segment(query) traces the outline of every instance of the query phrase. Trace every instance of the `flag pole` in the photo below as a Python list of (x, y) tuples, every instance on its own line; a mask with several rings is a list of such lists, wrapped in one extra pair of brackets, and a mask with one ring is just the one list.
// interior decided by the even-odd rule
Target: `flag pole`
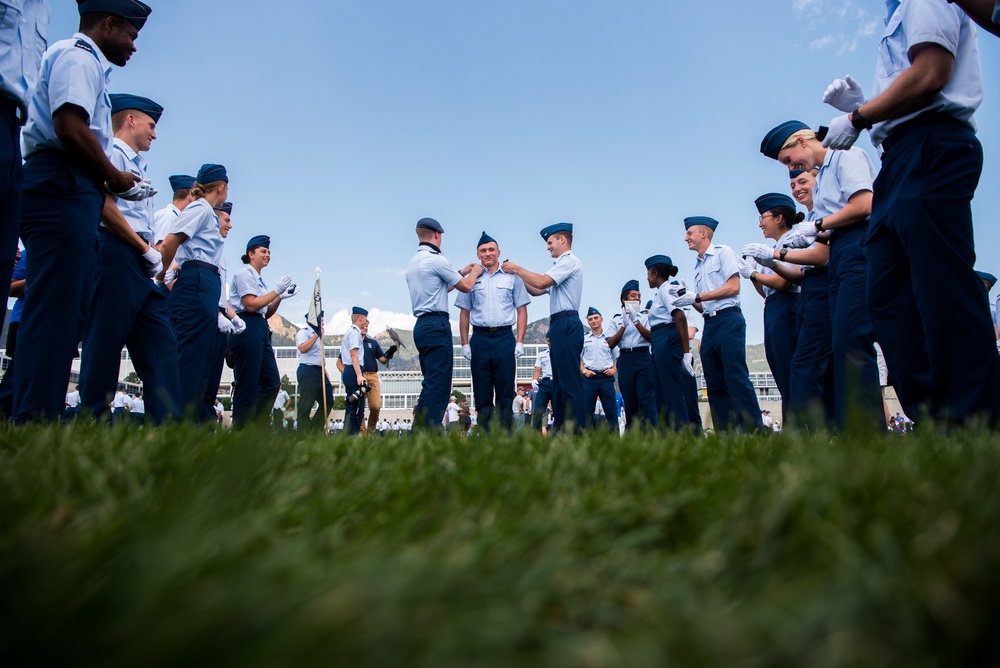
[[(326, 389), (327, 381), (328, 383), (326, 366), (325, 349), (323, 341), (323, 332), (324, 326), (322, 314), (317, 319), (317, 325), (321, 329), (318, 333), (320, 346), (321, 358), (321, 395), (323, 411), (323, 432), (328, 435), (328, 410)], [(320, 293), (320, 275), (321, 271), (319, 265), (315, 269), (317, 278), (314, 291), (314, 304)]]

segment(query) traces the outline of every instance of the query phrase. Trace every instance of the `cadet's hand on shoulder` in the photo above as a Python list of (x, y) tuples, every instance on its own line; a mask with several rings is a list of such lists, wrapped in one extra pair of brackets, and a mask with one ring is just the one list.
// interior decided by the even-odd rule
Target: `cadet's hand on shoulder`
[(501, 268), (504, 273), (513, 274), (517, 274), (521, 270), (520, 266), (508, 260), (501, 263)]
[(836, 150), (846, 150), (851, 148), (860, 135), (860, 130), (856, 129), (851, 122), (849, 116), (845, 114), (836, 117), (830, 121), (828, 132), (822, 143), (823, 147), (830, 148)]
[(279, 296), (287, 290), (292, 284), (292, 277), (289, 275), (285, 275), (278, 280), (275, 285), (275, 291)]
[(243, 333), (246, 329), (246, 325), (244, 321), (238, 316), (234, 316), (230, 322), (233, 328), (233, 334), (238, 335)]
[(863, 105), (866, 101), (864, 93), (861, 87), (849, 74), (843, 79), (836, 79), (826, 89), (822, 97), (823, 102), (845, 113), (851, 112)]
[(231, 321), (226, 318), (223, 314), (219, 313), (217, 322), (219, 331), (224, 334), (229, 334), (233, 333), (234, 329)]
[(153, 278), (160, 274), (163, 270), (162, 257), (160, 252), (150, 247), (142, 256), (143, 258), (145, 272), (148, 277)]

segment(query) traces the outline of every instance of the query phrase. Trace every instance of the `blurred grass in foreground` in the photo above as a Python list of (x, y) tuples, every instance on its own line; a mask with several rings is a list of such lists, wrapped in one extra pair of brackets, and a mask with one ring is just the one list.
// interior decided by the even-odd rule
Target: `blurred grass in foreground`
[(532, 433), (464, 441), (445, 436), (359, 440), (254, 432), (214, 435), (189, 427), (143, 432), (81, 426), (0, 430), (0, 664), (14, 665), (187, 666), (371, 665), (736, 666), (807, 665), (996, 665), (1000, 659), (1000, 453), (997, 434), (894, 437), (695, 437), (631, 434), (621, 440), (602, 434), (544, 441)]

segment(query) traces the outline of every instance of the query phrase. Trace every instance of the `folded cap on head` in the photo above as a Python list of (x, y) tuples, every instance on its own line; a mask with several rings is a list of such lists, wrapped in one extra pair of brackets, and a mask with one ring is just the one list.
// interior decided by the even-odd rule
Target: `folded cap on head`
[(564, 222), (560, 222), (543, 228), (540, 232), (541, 237), (546, 241), (553, 234), (560, 232), (564, 232), (572, 234), (573, 230), (573, 226), (572, 223)]
[(151, 12), (151, 8), (138, 0), (77, 0), (79, 14), (93, 13), (97, 12), (113, 14), (125, 19), (138, 30), (142, 29)]
[(713, 218), (705, 216), (692, 216), (684, 219), (684, 223), (685, 229), (689, 229), (695, 225), (704, 225), (710, 228), (714, 232), (720, 223)]
[(254, 247), (260, 247), (269, 248), (270, 242), (270, 237), (266, 235), (256, 235), (248, 241), (245, 252), (249, 253), (250, 249)]
[(645, 260), (644, 264), (647, 269), (651, 269), (654, 265), (663, 264), (671, 266), (675, 266), (669, 256), (659, 254), (650, 257)]
[(771, 129), (765, 136), (760, 145), (760, 152), (767, 157), (776, 160), (780, 151), (791, 135), (802, 130), (810, 130), (809, 126), (797, 120), (789, 120), (778, 125)]
[(588, 317), (595, 315), (601, 315), (599, 311), (599, 310), (594, 307), (589, 307), (587, 314)]
[(136, 95), (119, 93), (110, 94), (111, 108), (112, 115), (128, 110), (136, 110), (144, 113), (150, 116), (155, 123), (158, 123), (164, 109), (162, 106), (148, 98)]
[(206, 163), (200, 168), (196, 178), (197, 183), (202, 184), (206, 184), (221, 181), (228, 183), (229, 181), (226, 169), (223, 165)]
[(227, 214), (231, 215), (232, 213), (233, 206), (232, 202), (227, 201), (219, 206), (213, 208), (217, 211), (221, 211)]
[(768, 193), (759, 197), (755, 201), (755, 205), (759, 213), (762, 214), (775, 208), (784, 206), (790, 208), (794, 211), (796, 207), (794, 200), (788, 195), (777, 193)]
[(426, 217), (419, 220), (416, 225), (416, 229), (428, 229), (443, 234), (444, 232), (443, 228), (439, 222), (432, 218)]
[(490, 236), (484, 231), (483, 231), (479, 240), (477, 244), (477, 248), (485, 244), (490, 243), (497, 243), (495, 239)]
[(639, 281), (633, 279), (626, 282), (622, 288), (621, 293), (623, 294), (632, 291), (640, 291)]
[(355, 305), (352, 309), (352, 315), (361, 315), (367, 317), (368, 311), (363, 308)]
[(987, 272), (979, 271), (977, 269), (976, 273), (981, 279), (989, 284), (989, 290), (997, 283), (997, 277)]
[(807, 172), (805, 171), (807, 170), (796, 169), (790, 170), (789, 175), (790, 180), (794, 179), (803, 174)]
[(173, 175), (169, 177), (171, 189), (175, 192), (182, 189), (189, 189), (193, 187), (195, 182), (195, 177), (187, 175)]

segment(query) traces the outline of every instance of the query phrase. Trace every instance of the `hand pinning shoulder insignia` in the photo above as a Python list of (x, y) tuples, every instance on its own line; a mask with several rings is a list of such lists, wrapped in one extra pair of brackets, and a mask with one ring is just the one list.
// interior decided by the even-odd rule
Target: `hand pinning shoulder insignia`
[(79, 48), (84, 50), (92, 54), (94, 53), (93, 48), (90, 44), (83, 40), (77, 40), (75, 44), (74, 43), (75, 48)]

